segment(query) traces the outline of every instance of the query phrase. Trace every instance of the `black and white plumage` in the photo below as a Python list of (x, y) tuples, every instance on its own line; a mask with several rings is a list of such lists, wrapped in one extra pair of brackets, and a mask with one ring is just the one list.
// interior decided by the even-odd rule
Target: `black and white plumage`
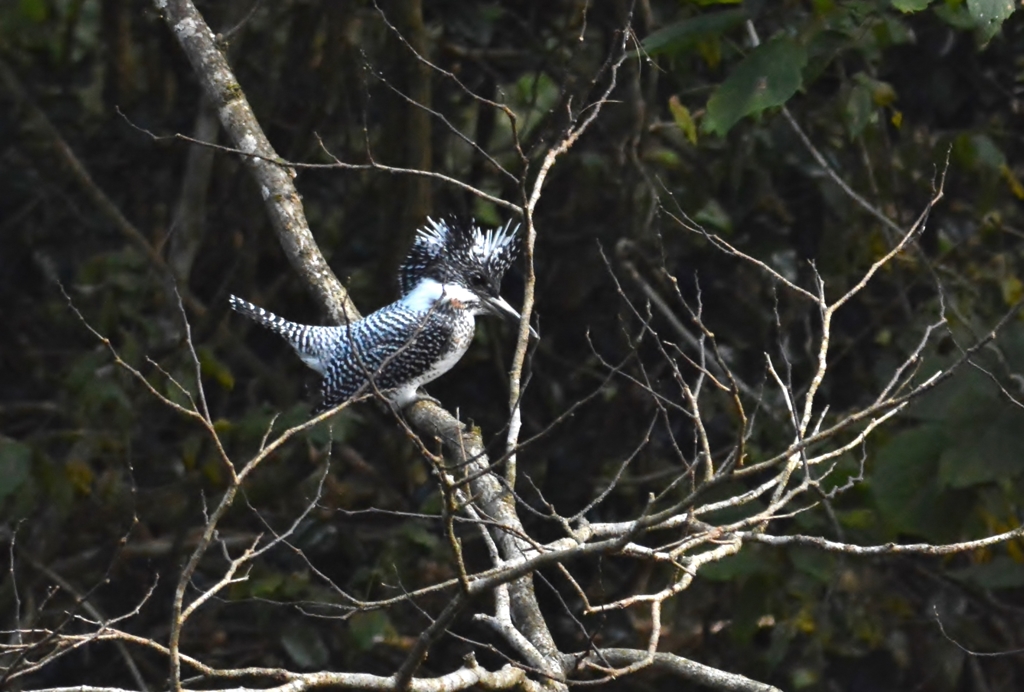
[(515, 243), (518, 226), (512, 229), (510, 221), (505, 227), (485, 231), (474, 224), (465, 226), (456, 218), (433, 220), (428, 217), (426, 225), (417, 232), (413, 245), (399, 272), (399, 294), (405, 296), (417, 286), (421, 279), (428, 276), (444, 284), (450, 279), (456, 282), (460, 279), (485, 279), (494, 296), (498, 295), (502, 278), (515, 259), (517, 248)]
[(438, 221), (428, 219), (428, 224), (417, 232), (416, 240), (399, 273), (400, 300), (346, 326), (312, 326), (293, 323), (232, 295), (230, 307), (283, 336), (306, 364), (323, 375), (320, 411), (332, 408), (355, 395), (371, 391), (370, 382), (400, 407), (418, 399), (417, 388), (450, 370), (468, 349), (475, 331), (475, 316), (494, 313), (519, 321), (519, 313), (499, 296), (500, 281), (516, 255), (515, 236), (518, 228), (506, 227), (485, 231), (472, 224), (464, 224), (454, 219)]

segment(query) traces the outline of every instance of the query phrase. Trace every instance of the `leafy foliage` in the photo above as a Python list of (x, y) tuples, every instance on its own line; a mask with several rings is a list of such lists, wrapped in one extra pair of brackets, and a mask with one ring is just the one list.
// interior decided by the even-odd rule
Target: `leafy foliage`
[(708, 101), (705, 126), (709, 131), (723, 135), (743, 117), (759, 113), (768, 108), (783, 105), (801, 86), (801, 73), (807, 62), (808, 57), (805, 47), (791, 40), (781, 37), (758, 46), (739, 63)]

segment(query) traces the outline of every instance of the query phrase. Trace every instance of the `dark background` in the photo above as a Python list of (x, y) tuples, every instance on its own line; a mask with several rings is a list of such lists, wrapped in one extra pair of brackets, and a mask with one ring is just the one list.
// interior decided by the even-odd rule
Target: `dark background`
[[(171, 278), (181, 287), (209, 403), (229, 453), (244, 460), (276, 413), (278, 428), (303, 420), (315, 399), (315, 378), (279, 339), (228, 311), (231, 292), (295, 321), (319, 323), (318, 307), (295, 278), (267, 222), (258, 190), (237, 158), (168, 138), (176, 132), (211, 141), (219, 135), (192, 71), (166, 26), (148, 4), (101, 0), (19, 0), (0, 5), (0, 519), (18, 545), (0, 590), (3, 630), (15, 627), (15, 582), (23, 622), (52, 626), (76, 600), (66, 586), (47, 600), (56, 573), (109, 617), (130, 611), (161, 573), (155, 593), (126, 629), (163, 641), (175, 575), (203, 523), (203, 504), (224, 486), (220, 462), (206, 435), (126, 376), (68, 307), (58, 280), (87, 320), (161, 391), (171, 390), (147, 357), (186, 384), (195, 380)], [(709, 97), (748, 51), (742, 19), (706, 25), (627, 61), (597, 123), (553, 169), (537, 212), (536, 291), (541, 339), (524, 402), (524, 437), (535, 434), (604, 381), (606, 367), (630, 353), (623, 331), (638, 328), (617, 289), (644, 305), (628, 265), (668, 298), (673, 274), (687, 299), (702, 298), (705, 319), (746, 382), (761, 387), (765, 352), (791, 360), (797, 390), (808, 382), (818, 317), (750, 265), (721, 254), (667, 216), (680, 210), (809, 289), (817, 266), (832, 298), (850, 286), (896, 239), (828, 180), (776, 110), (742, 120), (723, 138), (698, 128)], [(801, 89), (787, 105), (818, 148), (853, 187), (904, 228), (920, 214), (949, 155), (946, 194), (917, 243), (836, 316), (825, 396), (832, 418), (872, 400), (939, 311), (938, 280), (953, 333), (929, 348), (926, 368), (941, 366), (1022, 297), (1024, 21), (1016, 12), (989, 43), (970, 23), (965, 3), (945, 2), (905, 15), (886, 2), (829, 1), (729, 4), (653, 1), (637, 3), (633, 23), (638, 39), (724, 11), (747, 11), (762, 37), (786, 36), (809, 48)], [(1017, 542), (950, 558), (856, 558), (755, 546), (706, 572), (666, 610), (662, 649), (795, 690), (1010, 690), (1024, 685), (1021, 657), (969, 658), (939, 632), (937, 612), (951, 637), (975, 651), (1008, 651), (1024, 646), (1024, 550)], [(312, 616), (294, 603), (337, 601), (309, 565), (356, 593), (374, 597), (453, 576), (440, 524), (354, 510), (438, 511), (429, 470), (388, 413), (364, 403), (323, 429), (287, 446), (252, 479), (246, 497), (270, 526), (287, 527), (331, 462), (320, 507), (301, 526), (295, 541), (309, 560), (275, 552), (188, 624), (182, 647), (216, 665), (391, 672), (426, 621), (411, 607), (339, 620)], [(365, 1), (200, 2), (271, 142), (288, 161), (329, 163), (328, 152), (349, 163), (377, 162), (441, 172), (520, 204), (523, 167), (504, 116), (421, 64)], [(967, 370), (870, 441), (863, 480), (834, 504), (844, 539), (859, 543), (956, 541), (1007, 530), (1020, 522), (1022, 413), (993, 383), (1019, 395), (1024, 335), (1018, 318), (978, 360), (992, 375)], [(513, 108), (532, 175), (574, 110), (600, 93), (592, 80), (613, 49), (630, 4), (623, 2), (394, 2), (381, 8), (409, 42), (475, 92)], [(438, 180), (371, 171), (302, 170), (295, 180), (320, 247), (364, 314), (394, 299), (396, 267), (426, 215), (469, 214), (487, 226), (506, 222), (504, 212)], [(656, 411), (642, 389), (616, 377), (587, 405), (520, 454), (520, 470), (565, 515), (584, 507), (643, 438)], [(483, 320), (468, 356), (428, 391), (501, 445), (514, 334), (504, 323)], [(684, 439), (692, 433), (683, 420), (660, 422), (616, 493), (592, 519), (631, 518), (678, 465), (667, 430)], [(25, 681), (32, 686), (86, 683), (132, 685), (112, 646), (99, 644), (67, 656)], [(601, 602), (641, 589), (658, 576), (631, 562), (607, 558), (591, 564), (590, 596)], [(567, 652), (587, 644), (552, 589), (579, 606), (553, 573), (537, 587), (556, 637)], [(635, 646), (650, 624), (626, 612), (584, 622), (605, 645)], [(786, 447), (792, 432), (765, 414), (751, 437), (752, 462)], [(432, 653), (425, 669), (435, 675), (457, 667), (468, 645), (449, 637)], [(506, 177), (401, 93), (428, 105), (512, 172)], [(705, 415), (714, 441), (725, 446), (736, 430), (727, 406), (711, 399)], [(774, 524), (773, 530), (836, 536), (823, 511)], [(266, 528), (243, 506), (227, 518), (222, 536), (242, 541)], [(629, 689), (680, 689), (674, 681), (649, 675), (629, 682)], [(164, 660), (139, 652), (144, 676), (163, 680)], [(696, 142), (687, 138), (671, 99), (698, 120)], [(523, 275), (517, 268), (505, 279), (504, 296), (519, 304)], [(200, 588), (223, 568), (214, 555), (196, 580)], [(670, 376), (642, 346), (656, 385)], [(671, 342), (672, 328), (658, 316), (653, 325)], [(487, 641), (467, 620), (455, 630)], [(766, 384), (766, 408), (779, 403)]]

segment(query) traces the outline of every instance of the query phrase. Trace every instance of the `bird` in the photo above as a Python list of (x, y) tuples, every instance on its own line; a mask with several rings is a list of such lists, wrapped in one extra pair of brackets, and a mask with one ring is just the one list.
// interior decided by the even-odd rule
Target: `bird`
[(284, 337), (303, 362), (322, 375), (321, 400), (314, 413), (324, 412), (360, 394), (380, 392), (399, 409), (426, 397), (418, 388), (449, 371), (467, 351), (475, 333), (475, 317), (494, 314), (519, 323), (521, 316), (500, 294), (500, 282), (517, 255), (516, 239), (519, 226), (510, 223), (486, 231), (473, 222), (452, 217), (438, 220), (430, 219), (417, 231), (411, 248), (398, 273), (399, 299), (365, 317), (342, 326), (313, 326), (291, 322), (232, 294), (228, 300), (232, 309)]

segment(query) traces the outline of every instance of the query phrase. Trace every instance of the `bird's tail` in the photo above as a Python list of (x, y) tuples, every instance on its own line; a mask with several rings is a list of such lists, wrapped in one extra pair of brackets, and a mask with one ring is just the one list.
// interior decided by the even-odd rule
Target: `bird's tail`
[(234, 295), (230, 295), (229, 300), (230, 308), (282, 336), (290, 342), (294, 341), (297, 333), (303, 326), (284, 319)]

